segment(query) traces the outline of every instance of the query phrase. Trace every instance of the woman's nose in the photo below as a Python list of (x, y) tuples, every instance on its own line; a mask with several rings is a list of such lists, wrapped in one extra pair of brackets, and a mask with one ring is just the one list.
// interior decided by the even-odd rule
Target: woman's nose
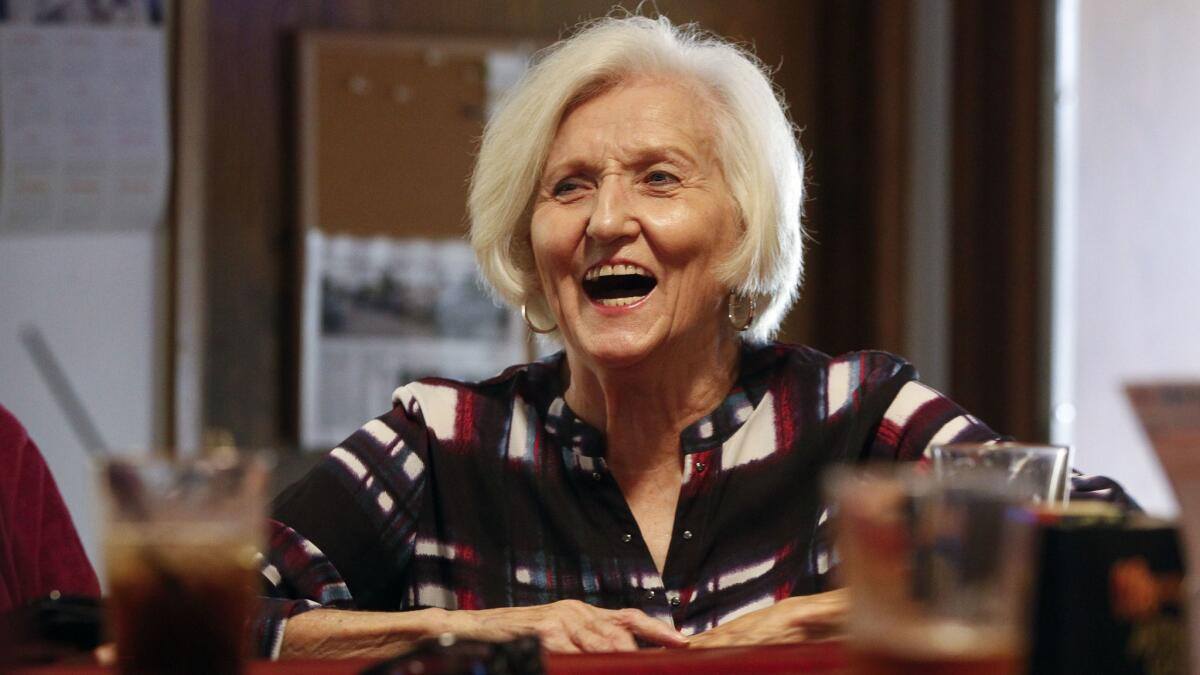
[(586, 234), (595, 240), (605, 242), (627, 237), (635, 237), (641, 228), (633, 208), (633, 203), (626, 189), (617, 176), (609, 176), (599, 184), (594, 209), (590, 216)]

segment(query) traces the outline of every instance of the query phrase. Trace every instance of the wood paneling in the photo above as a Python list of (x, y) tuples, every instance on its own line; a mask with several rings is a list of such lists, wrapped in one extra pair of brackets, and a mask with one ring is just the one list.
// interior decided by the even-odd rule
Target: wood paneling
[(1001, 2), (971, 0), (956, 3), (954, 51), (952, 254), (952, 361), (953, 393), (959, 402), (1001, 431), (1024, 440), (1043, 440), (1048, 432), (1045, 350), (1041, 340), (1044, 291), (1050, 281), (1040, 278), (1047, 253), (1040, 246), (1043, 221), (1042, 112), (1047, 108), (1043, 84), (1045, 59), (1050, 52), (1044, 29), (1048, 4), (1032, 0)]
[(816, 97), (804, 138), (810, 155), (809, 230), (813, 237), (801, 306), (789, 319), (785, 335), (832, 353), (868, 348), (881, 348), (903, 353), (905, 303), (908, 293), (905, 276), (909, 99), (908, 75), (910, 6), (902, 1), (881, 3), (864, 0), (816, 3), (814, 45), (815, 83), (799, 95)]

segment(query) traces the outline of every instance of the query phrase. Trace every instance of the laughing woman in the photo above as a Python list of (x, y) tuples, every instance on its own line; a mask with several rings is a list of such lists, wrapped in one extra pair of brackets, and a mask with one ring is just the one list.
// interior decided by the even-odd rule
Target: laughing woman
[(798, 293), (802, 267), (803, 166), (792, 124), (762, 65), (749, 54), (715, 37), (658, 20), (630, 16), (596, 21), (545, 52), (487, 126), (470, 190), (471, 238), (482, 272), (500, 298), (521, 310), (533, 331), (554, 333), (564, 351), (476, 384), (429, 378), (397, 389), (391, 411), (364, 426), (276, 502), (265, 571), (271, 590), (256, 628), (264, 653), (303, 656), (380, 655), (399, 652), (414, 640), (448, 631), (467, 637), (500, 640), (534, 632), (552, 651), (624, 650), (643, 644), (694, 646), (801, 640), (836, 627), (845, 605), (831, 585), (818, 482), (823, 469), (837, 463), (918, 458), (931, 442), (993, 439), (995, 433), (916, 379), (912, 367), (887, 353), (867, 352), (832, 358), (811, 349), (769, 342)]

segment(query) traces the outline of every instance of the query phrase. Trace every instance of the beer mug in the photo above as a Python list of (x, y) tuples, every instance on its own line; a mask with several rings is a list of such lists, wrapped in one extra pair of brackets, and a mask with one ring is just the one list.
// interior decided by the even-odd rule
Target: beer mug
[(928, 674), (965, 672), (1002, 675), (1022, 673), (1027, 656), (1028, 609), (1033, 527), (1031, 514), (1020, 507), (1022, 499), (996, 470), (937, 477), (925, 465), (905, 464), (863, 468), (840, 468), (825, 481), (831, 498), (841, 575), (849, 588), (851, 604), (848, 626), (848, 646), (853, 671), (862, 675), (913, 673)]

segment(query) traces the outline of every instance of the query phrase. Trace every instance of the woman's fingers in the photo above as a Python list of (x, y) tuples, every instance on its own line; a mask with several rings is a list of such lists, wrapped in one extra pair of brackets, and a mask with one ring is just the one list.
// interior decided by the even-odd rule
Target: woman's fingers
[(638, 609), (623, 609), (615, 611), (617, 623), (636, 636), (665, 647), (686, 647), (689, 639), (664, 622), (653, 618)]
[(576, 642), (574, 634), (574, 623), (563, 614), (555, 613), (543, 617), (535, 626), (535, 633), (538, 637), (543, 648), (548, 651), (563, 653), (577, 653), (585, 650)]
[(633, 634), (628, 630), (615, 622), (609, 617), (604, 617), (589, 624), (590, 629), (603, 638), (605, 646), (608, 651), (634, 651), (638, 648)]
[(799, 609), (794, 616), (795, 625), (803, 626), (810, 631), (835, 631), (845, 624), (849, 608), (849, 589), (842, 588), (822, 593), (791, 599), (791, 602), (799, 604)]
[(829, 639), (840, 635), (849, 605), (847, 590), (841, 589), (824, 593), (785, 599), (769, 607), (751, 612), (694, 637), (690, 644), (694, 647), (705, 647), (796, 642)]
[[(571, 610), (564, 626), (575, 649), (585, 652), (635, 651), (638, 647), (636, 637), (667, 646), (686, 646), (687, 640), (670, 626), (647, 615), (637, 609), (607, 610), (581, 604), (572, 604), (567, 609)], [(554, 650), (552, 646), (547, 645), (548, 649)]]
[(583, 652), (610, 652), (618, 650), (612, 635), (603, 628), (607, 622), (602, 619), (572, 626), (571, 637), (575, 645)]
[(598, 608), (576, 600), (564, 600), (547, 605), (516, 608), (501, 608), (464, 612), (463, 616), (468, 617), (468, 623), (457, 632), (465, 636), (489, 640), (499, 640), (525, 634), (536, 634), (547, 651), (569, 653), (582, 651), (591, 652), (630, 651), (638, 649), (637, 639), (669, 647), (687, 646), (687, 639), (664, 622), (654, 619), (637, 609), (610, 610)]
[(570, 621), (567, 627), (572, 641), (579, 650), (586, 652), (608, 652), (637, 650), (637, 644), (632, 633), (618, 621), (618, 612), (596, 608), (582, 603), (572, 603), (566, 606), (569, 611)]
[(564, 631), (545, 631), (537, 634), (542, 647), (546, 651), (558, 653), (578, 653), (583, 650), (573, 641), (573, 638)]

